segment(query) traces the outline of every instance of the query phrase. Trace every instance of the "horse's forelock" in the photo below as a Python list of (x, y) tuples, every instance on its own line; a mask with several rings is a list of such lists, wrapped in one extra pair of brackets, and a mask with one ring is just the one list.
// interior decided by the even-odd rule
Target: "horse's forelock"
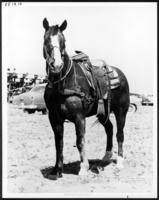
[(50, 29), (50, 35), (54, 35), (58, 34), (59, 27), (57, 26), (59, 25), (54, 25), (56, 26), (52, 26)]

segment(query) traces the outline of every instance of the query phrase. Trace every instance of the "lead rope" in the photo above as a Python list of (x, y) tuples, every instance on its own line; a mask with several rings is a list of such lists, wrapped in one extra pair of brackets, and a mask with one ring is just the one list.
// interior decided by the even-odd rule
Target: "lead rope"
[(70, 66), (66, 73), (62, 78), (57, 81), (53, 82), (53, 84), (57, 83), (65, 79), (66, 77), (69, 73), (72, 67), (72, 60), (70, 60)]

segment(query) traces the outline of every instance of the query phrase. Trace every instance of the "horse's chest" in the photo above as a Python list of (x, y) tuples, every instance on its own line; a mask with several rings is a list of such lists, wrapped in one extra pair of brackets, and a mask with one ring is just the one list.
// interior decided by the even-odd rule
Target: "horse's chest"
[(53, 105), (52, 110), (59, 115), (67, 115), (65, 114), (69, 111), (68, 110), (64, 102), (61, 102), (60, 99), (55, 101), (54, 101)]

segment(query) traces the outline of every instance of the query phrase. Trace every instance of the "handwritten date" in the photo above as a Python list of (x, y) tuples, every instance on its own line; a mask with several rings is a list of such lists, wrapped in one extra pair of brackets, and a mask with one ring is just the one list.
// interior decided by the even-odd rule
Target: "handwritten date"
[(22, 2), (5, 2), (5, 6), (9, 6), (7, 7), (12, 6), (21, 6), (22, 4)]

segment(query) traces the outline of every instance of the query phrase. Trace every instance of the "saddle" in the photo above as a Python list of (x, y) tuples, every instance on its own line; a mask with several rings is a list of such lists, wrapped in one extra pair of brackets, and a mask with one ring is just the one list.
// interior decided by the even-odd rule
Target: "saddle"
[(119, 87), (120, 83), (119, 77), (117, 71), (112, 67), (107, 65), (104, 60), (97, 59), (95, 60), (90, 60), (88, 55), (87, 55), (81, 51), (74, 51), (78, 54), (73, 56), (72, 55), (72, 60), (78, 63), (83, 71), (91, 88), (93, 88), (97, 93), (98, 99), (103, 99), (101, 98), (107, 99), (108, 97), (108, 92), (110, 88), (111, 90), (116, 88)]
[(93, 60), (92, 62), (91, 60), (92, 68), (92, 69), (95, 75), (99, 80), (103, 77), (104, 78), (105, 76), (106, 82), (105, 80), (104, 85), (106, 84), (107, 85), (110, 80), (110, 88), (111, 90), (116, 88), (120, 86), (120, 82), (118, 74), (114, 67), (108, 65), (102, 60)]
[(73, 61), (77, 62), (81, 62), (88, 61), (89, 60), (89, 56), (84, 53), (81, 51), (76, 50), (75, 53), (77, 54), (71, 57)]

